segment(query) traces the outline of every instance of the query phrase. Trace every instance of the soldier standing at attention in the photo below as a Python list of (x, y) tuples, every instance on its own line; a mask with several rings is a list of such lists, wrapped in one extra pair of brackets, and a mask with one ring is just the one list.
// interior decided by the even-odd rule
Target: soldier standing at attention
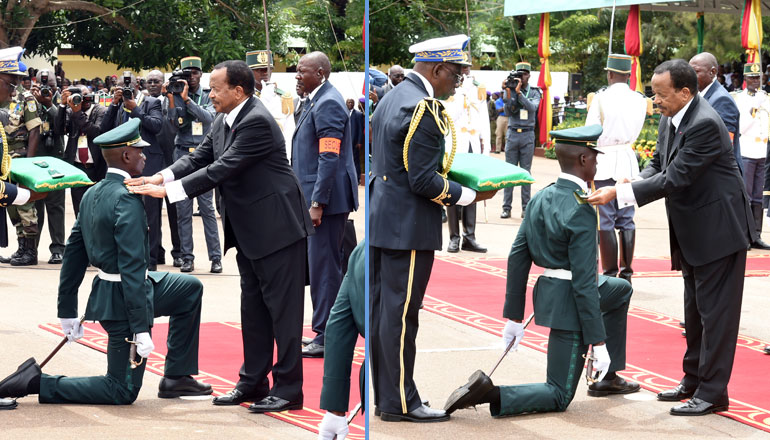
[(757, 249), (770, 249), (769, 245), (760, 238), (763, 222), (763, 213), (762, 202), (768, 139), (768, 132), (770, 128), (770, 96), (760, 88), (761, 80), (761, 72), (760, 65), (756, 63), (746, 63), (744, 67), (744, 76), (746, 83), (746, 89), (732, 93), (740, 113), (741, 154), (744, 170), (743, 177), (748, 195), (757, 233), (757, 237), (750, 247)]
[[(636, 177), (639, 173), (638, 161), (631, 145), (637, 138), (643, 126), (646, 114), (647, 102), (643, 94), (630, 89), (628, 83), (632, 66), (631, 56), (626, 55), (610, 54), (607, 59), (607, 79), (609, 86), (596, 94), (589, 108), (585, 125), (602, 124), (603, 131), (597, 142), (597, 149), (603, 153), (597, 157), (597, 171), (594, 180), (596, 188), (615, 185), (615, 183)], [(635, 243), (634, 207), (619, 208), (616, 200), (605, 205), (598, 206), (599, 218), (599, 248), (603, 274), (612, 277), (619, 276), (630, 282), (633, 272), (632, 265)], [(620, 270), (618, 263), (618, 242), (620, 246)]]
[(246, 62), (255, 77), (255, 95), (265, 105), (280, 127), (286, 144), (287, 157), (291, 160), (291, 140), (295, 129), (294, 106), (292, 94), (279, 88), (276, 83), (270, 82), (273, 66), (273, 58), (272, 51), (266, 50), (254, 50), (246, 53)]

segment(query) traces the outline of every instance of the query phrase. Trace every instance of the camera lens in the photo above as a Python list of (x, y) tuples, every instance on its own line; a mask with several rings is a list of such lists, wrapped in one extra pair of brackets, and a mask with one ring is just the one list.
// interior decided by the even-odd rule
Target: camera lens
[(74, 94), (73, 96), (72, 94), (72, 101), (74, 105), (79, 105), (82, 103), (83, 99), (82, 95), (78, 94)]

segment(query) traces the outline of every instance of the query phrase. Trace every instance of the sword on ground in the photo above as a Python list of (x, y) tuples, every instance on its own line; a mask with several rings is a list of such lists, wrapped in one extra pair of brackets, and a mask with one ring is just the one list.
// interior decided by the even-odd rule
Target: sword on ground
[[(487, 377), (491, 377), (491, 376), (502, 361), (503, 359), (508, 353), (516, 342), (516, 338), (515, 336), (507, 346), (505, 350), (498, 360), (497, 362)], [(534, 317), (534, 311), (524, 323), (523, 329), (526, 329)]]
[[(63, 339), (45, 359), (39, 365), (41, 369), (49, 362), (68, 341), (68, 337), (66, 334)], [(80, 325), (82, 325), (85, 319), (85, 315), (83, 315), (80, 320)]]

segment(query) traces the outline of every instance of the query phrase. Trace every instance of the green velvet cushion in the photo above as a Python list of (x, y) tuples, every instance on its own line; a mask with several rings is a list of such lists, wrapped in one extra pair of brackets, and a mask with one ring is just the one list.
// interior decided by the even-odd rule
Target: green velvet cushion
[(28, 158), (13, 158), (11, 164), (11, 182), (19, 183), (36, 192), (46, 192), (69, 188), (87, 186), (94, 184), (83, 171), (58, 158), (46, 156)]
[(451, 180), (477, 191), (486, 191), (535, 183), (534, 179), (529, 172), (519, 167), (485, 155), (470, 153), (456, 153), (447, 177)]

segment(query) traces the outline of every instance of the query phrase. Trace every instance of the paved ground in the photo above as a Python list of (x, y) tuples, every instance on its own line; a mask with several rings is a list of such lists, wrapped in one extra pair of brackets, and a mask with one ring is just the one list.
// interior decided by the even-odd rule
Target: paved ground
[[(251, 414), (244, 407), (214, 407), (209, 400), (201, 401), (170, 399), (160, 399), (156, 397), (160, 376), (148, 372), (144, 376), (144, 385), (136, 402), (132, 406), (40, 405), (34, 397), (20, 398), (18, 410), (0, 412), (0, 439), (32, 439), (57, 437), (78, 438), (146, 438), (177, 439), (212, 438), (315, 439), (315, 434), (268, 416)], [(59, 266), (48, 265), (50, 238), (44, 230), (40, 251), (40, 265), (28, 268), (13, 268), (7, 265), (0, 266), (0, 379), (14, 371), (18, 365), (32, 355), (40, 362), (56, 346), (60, 338), (38, 328), (38, 324), (57, 322), (56, 306)], [(193, 275), (198, 276), (205, 285), (203, 302), (202, 321), (239, 321), (240, 286), (234, 250), (230, 250), (223, 259), (224, 273), (210, 275), (202, 224), (199, 217), (194, 217), (196, 270)], [(45, 368), (45, 373), (78, 376), (103, 375), (106, 370), (106, 355), (78, 344), (71, 344), (62, 349)], [(79, 293), (81, 312), (85, 306), (94, 269), (90, 269)], [(364, 237), (364, 207), (353, 215), (359, 241)], [(305, 323), (309, 325), (312, 309), (308, 289), (305, 302)], [(68, 197), (66, 224), (67, 232), (75, 222)], [(164, 247), (170, 250), (171, 246), (164, 211)], [(0, 249), (0, 254), (7, 255), (15, 249), (15, 242), (11, 249)], [(179, 271), (169, 265), (159, 270)], [(360, 198), (363, 203), (364, 194), (361, 186)], [(13, 233), (9, 228), (10, 237), (15, 241)]]
[[(574, 400), (566, 412), (494, 419), (489, 415), (488, 405), (456, 412), (449, 422), (432, 424), (388, 423), (371, 416), (370, 421), (371, 439), (495, 438), (509, 437), (546, 439), (579, 438), (647, 438), (651, 439), (730, 438), (770, 438), (770, 434), (749, 427), (724, 417), (714, 415), (693, 418), (669, 416), (668, 411), (672, 404), (656, 401), (653, 393), (644, 391), (624, 397), (590, 398), (586, 395), (586, 385), (582, 380)], [(472, 372), (481, 369), (488, 372), (497, 360), (501, 351), (500, 338), (428, 312), (422, 312), (421, 317), (415, 376), (422, 398), (429, 400), (434, 407), (443, 407), (445, 400), (454, 389), (465, 383)], [(502, 192), (486, 204), (488, 222), (484, 225), (484, 209), (478, 207), (477, 241), (489, 248), (488, 256), (506, 257), (521, 222), (519, 189), (514, 191), (513, 219), (500, 219)], [(682, 316), (682, 298), (683, 284), (681, 278), (648, 278), (635, 280), (632, 304), (676, 316)], [(663, 202), (659, 201), (636, 211), (637, 231), (636, 256), (669, 256), (667, 221)], [(770, 341), (770, 328), (764, 312), (770, 307), (767, 278), (746, 278), (740, 333)], [(494, 374), (493, 382), (503, 384), (543, 382), (545, 374), (546, 354), (523, 346), (518, 352), (509, 355)], [(533, 164), (533, 174), (537, 180), (533, 192), (556, 180), (558, 168), (556, 161), (536, 157)], [(770, 368), (770, 356), (757, 354), (757, 362), (766, 362)], [(458, 255), (471, 258), (480, 255), (461, 251)], [(764, 238), (770, 238), (770, 229), (766, 224)], [(444, 249), (449, 241), (445, 226)], [(750, 251), (750, 255), (759, 255), (761, 251)], [(671, 338), (681, 337), (675, 332)]]

